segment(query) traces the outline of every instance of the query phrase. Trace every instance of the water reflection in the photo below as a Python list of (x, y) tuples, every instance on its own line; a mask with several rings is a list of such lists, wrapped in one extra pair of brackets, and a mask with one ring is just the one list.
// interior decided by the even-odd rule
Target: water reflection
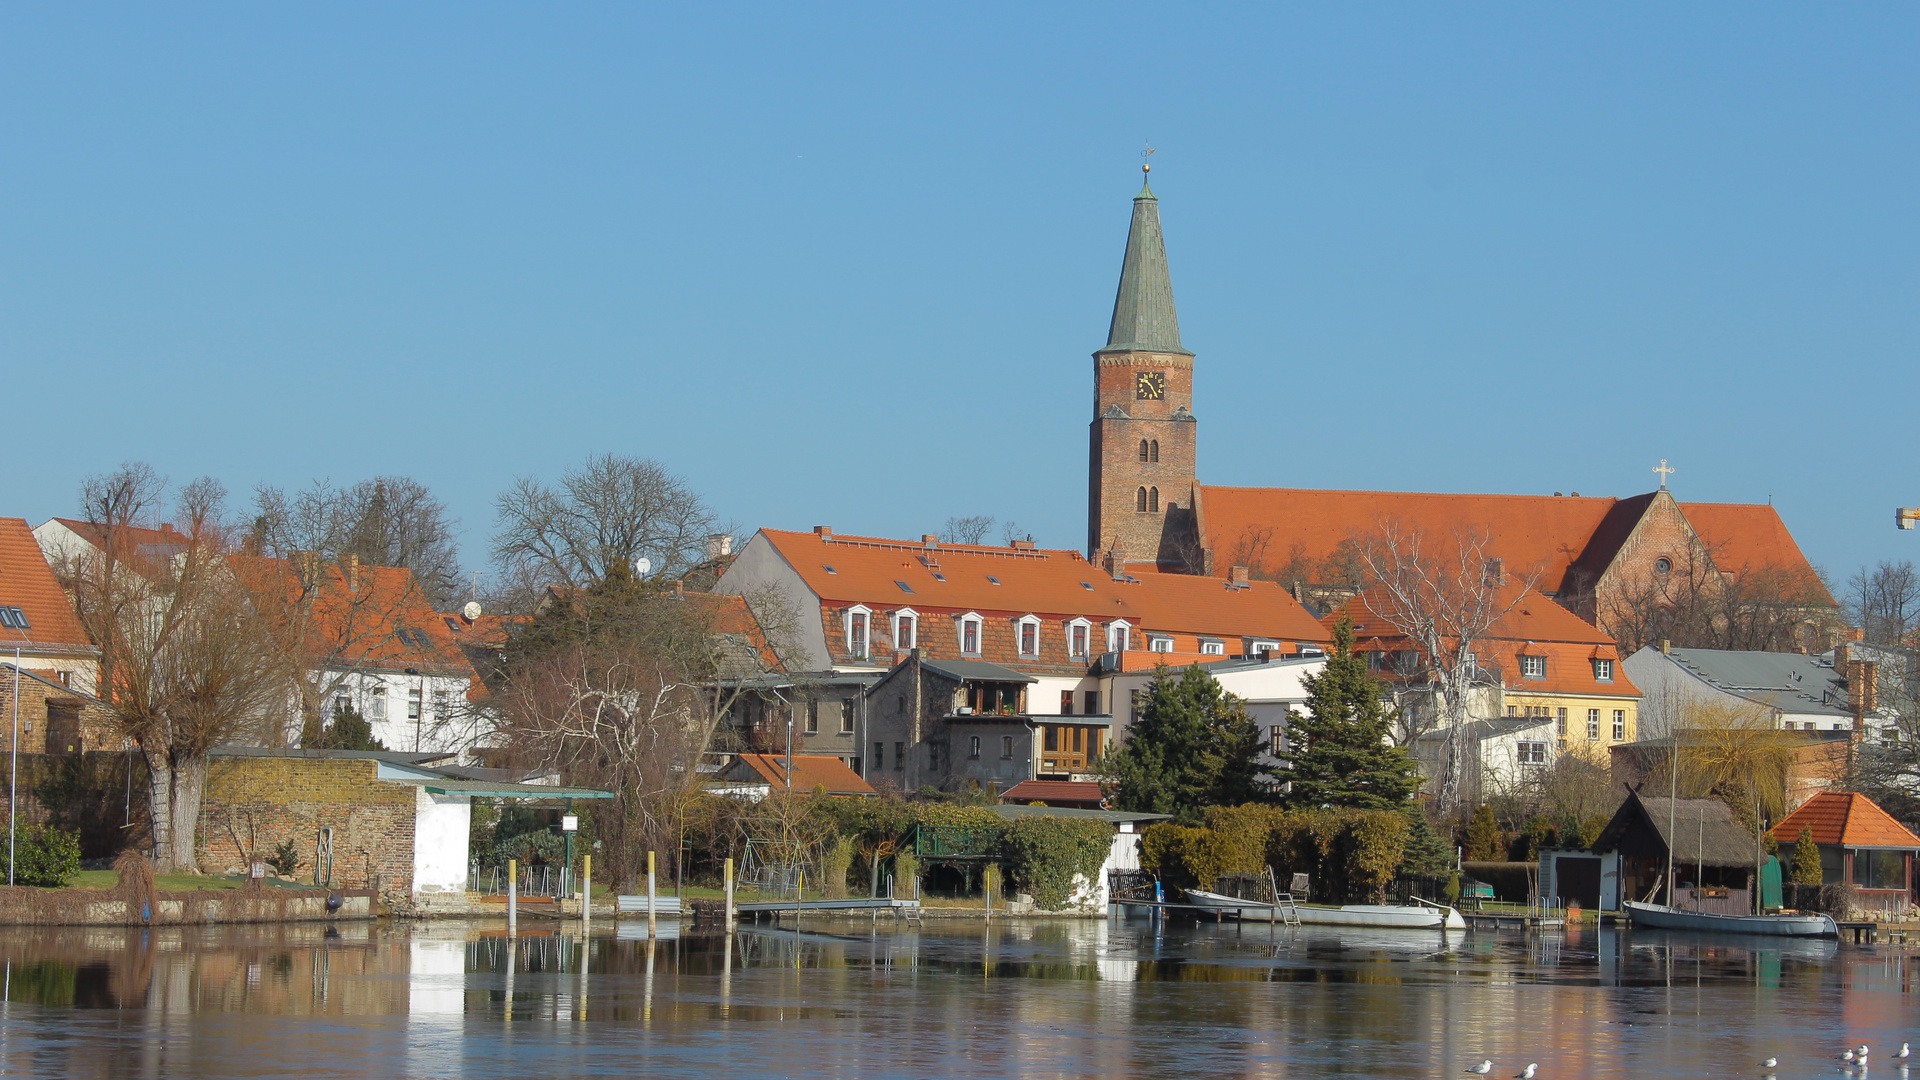
[(630, 923), (581, 938), (574, 923), (507, 933), (499, 924), (458, 924), (0, 931), (5, 967), (0, 1073), (42, 1076), (232, 1075), (498, 1077), (594, 1075), (645, 1068), (650, 1074), (708, 1076), (724, 1070), (766, 1075), (1166, 1076), (1199, 1071), (1239, 1076), (1450, 1075), (1484, 1055), (1505, 1068), (1539, 1060), (1543, 1076), (1656, 1077), (1736, 1072), (1770, 1054), (1814, 1072), (1843, 1044), (1895, 1045), (1911, 1037), (1917, 958), (1904, 950), (1663, 933), (1449, 933), (1091, 921), (959, 923), (884, 928), (857, 922), (667, 934), (650, 941)]

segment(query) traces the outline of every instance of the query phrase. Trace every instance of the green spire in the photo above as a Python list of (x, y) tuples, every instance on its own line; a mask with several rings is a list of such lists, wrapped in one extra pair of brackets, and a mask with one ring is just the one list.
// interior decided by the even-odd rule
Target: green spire
[(1101, 351), (1132, 350), (1192, 354), (1182, 347), (1159, 217), (1157, 198), (1145, 182), (1134, 202), (1133, 213), (1107, 345)]

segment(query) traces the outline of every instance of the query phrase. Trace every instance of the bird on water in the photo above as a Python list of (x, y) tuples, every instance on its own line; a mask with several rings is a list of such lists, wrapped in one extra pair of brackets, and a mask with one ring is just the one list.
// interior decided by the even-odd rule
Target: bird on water
[(1465, 1070), (1466, 1073), (1486, 1076), (1491, 1071), (1493, 1063), (1489, 1058), (1480, 1063)]
[(1538, 1063), (1529, 1063), (1520, 1073), (1515, 1076), (1514, 1080), (1534, 1080), (1538, 1067)]
[(1770, 1057), (1759, 1063), (1761, 1068), (1770, 1070), (1777, 1067), (1778, 1063), (1777, 1057)]

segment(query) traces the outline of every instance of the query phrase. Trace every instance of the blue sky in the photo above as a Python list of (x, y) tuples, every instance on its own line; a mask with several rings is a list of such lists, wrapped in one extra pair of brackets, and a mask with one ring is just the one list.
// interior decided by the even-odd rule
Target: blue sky
[(70, 511), (82, 475), (141, 458), (180, 480), (210, 472), (235, 489), (406, 473), (434, 488), (461, 518), (467, 559), (482, 565), (495, 495), (520, 473), (551, 477), (594, 451), (654, 456), (686, 475), (736, 523), (914, 536), (959, 513), (1012, 517), (1046, 546), (1082, 543), (1092, 350), (1103, 343), (1143, 141), (1150, 138), (1184, 337), (1197, 356), (1202, 480), (1221, 484), (1626, 495), (1650, 489), (1663, 456), (1683, 500), (1775, 502), (1811, 557), (1840, 578), (1872, 559), (1920, 557), (1920, 534), (1893, 531), (1893, 507), (1920, 504), (1915, 365), (1920, 247), (1920, 8), (1904, 5), (1215, 6), (1096, 4), (797, 6), (12, 5), (0, 11), (0, 342), (15, 460), (0, 482), (0, 513), (38, 519)]

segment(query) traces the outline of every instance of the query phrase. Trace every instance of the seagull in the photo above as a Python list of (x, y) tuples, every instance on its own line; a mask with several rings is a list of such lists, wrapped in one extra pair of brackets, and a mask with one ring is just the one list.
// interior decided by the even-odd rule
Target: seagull
[(1844, 1051), (1839, 1055), (1838, 1060), (1850, 1064), (1855, 1060), (1855, 1050), (1849, 1049)]
[(1523, 1070), (1523, 1071), (1515, 1076), (1514, 1080), (1534, 1080), (1539, 1063), (1529, 1063)]
[(1778, 1064), (1777, 1057), (1770, 1057), (1759, 1063), (1761, 1068), (1769, 1070), (1776, 1068)]
[(1486, 1076), (1491, 1071), (1493, 1064), (1490, 1059), (1485, 1059), (1480, 1063), (1465, 1070), (1466, 1073)]
[(1869, 1055), (1870, 1051), (1867, 1045), (1863, 1044), (1855, 1049), (1856, 1057), (1864, 1064)]
[(1909, 1043), (1903, 1042), (1899, 1052), (1894, 1055), (1895, 1059), (1904, 1061), (1909, 1058), (1911, 1052)]

